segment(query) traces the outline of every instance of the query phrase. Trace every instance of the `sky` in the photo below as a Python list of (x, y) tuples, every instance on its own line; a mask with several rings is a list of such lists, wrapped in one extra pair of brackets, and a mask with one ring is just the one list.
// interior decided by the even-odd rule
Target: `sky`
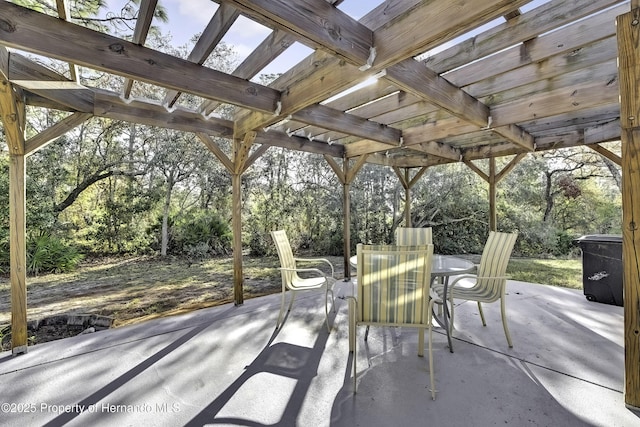
[[(178, 46), (187, 44), (192, 36), (202, 32), (217, 9), (218, 4), (210, 0), (159, 0), (159, 3), (168, 10), (169, 22), (165, 25), (154, 20), (153, 24), (161, 27), (163, 31), (171, 34), (174, 45)], [(249, 55), (272, 30), (241, 16), (240, 16), (222, 40), (229, 45), (233, 46), (238, 55), (238, 64)], [(311, 49), (299, 43), (295, 43), (288, 49), (275, 61), (262, 71), (261, 74), (284, 72), (311, 53)], [(338, 8), (357, 20), (383, 2), (383, 0), (345, 0)], [(127, 0), (107, 0), (108, 8), (117, 12)], [(536, 0), (526, 7), (520, 9), (524, 12), (549, 0)]]

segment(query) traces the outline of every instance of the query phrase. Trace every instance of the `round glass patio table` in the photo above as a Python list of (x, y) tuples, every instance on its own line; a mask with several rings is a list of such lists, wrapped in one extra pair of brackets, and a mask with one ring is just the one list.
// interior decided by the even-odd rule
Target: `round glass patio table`
[[(433, 257), (431, 274), (432, 284), (437, 280), (441, 282), (443, 286), (443, 303), (444, 314), (441, 319), (434, 311), (433, 315), (439, 325), (445, 329), (450, 351), (453, 353), (452, 341), (451, 340), (449, 324), (449, 309), (447, 304), (449, 277), (471, 272), (475, 270), (475, 264), (468, 260), (459, 257), (446, 255), (434, 254)], [(357, 254), (349, 258), (352, 267), (357, 268)]]

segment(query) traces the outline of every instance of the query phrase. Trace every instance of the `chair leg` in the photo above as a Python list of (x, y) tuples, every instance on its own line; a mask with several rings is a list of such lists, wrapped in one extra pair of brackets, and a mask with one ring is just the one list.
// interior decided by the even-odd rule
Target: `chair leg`
[(356, 394), (357, 376), (357, 365), (356, 367), (357, 354), (356, 343), (357, 339), (356, 332), (356, 313), (357, 307), (356, 302), (353, 298), (349, 298), (348, 303), (348, 324), (349, 346), (349, 350), (352, 354), (353, 374), (353, 393)]
[[(331, 332), (331, 328), (329, 324), (328, 313), (328, 291), (325, 295), (325, 319), (328, 332), (329, 333)], [(334, 305), (334, 309), (335, 311), (335, 307)]]
[[(450, 306), (448, 309), (449, 315), (450, 313), (449, 322), (449, 334), (450, 336), (453, 332), (454, 328), (454, 316), (455, 306), (454, 302), (453, 295), (450, 295), (450, 297), (449, 302)], [(443, 305), (448, 303), (446, 302), (448, 301), (443, 301)]]
[(434, 374), (433, 358), (432, 351), (432, 324), (429, 325), (428, 344), (429, 371), (432, 400), (436, 400), (436, 392)]
[(507, 340), (509, 348), (512, 348), (513, 346), (509, 330), (507, 324), (506, 313), (505, 298), (503, 295), (501, 298), (501, 309), (502, 321), (504, 330)]
[(276, 328), (277, 330), (281, 325), (282, 319), (283, 317), (286, 300), (286, 294), (284, 289), (282, 290), (281, 299), (281, 305), (277, 323)]
[(432, 315), (433, 311), (433, 300), (429, 303), (428, 318), (428, 347), (429, 369), (430, 383), (432, 399), (435, 400), (436, 396), (435, 382), (434, 375), (433, 359), (432, 348), (432, 340), (433, 320)]
[(418, 356), (423, 358), (424, 354), (424, 342), (425, 332), (425, 328), (419, 328), (419, 333), (418, 352)]
[(481, 319), (483, 326), (487, 326), (486, 325), (485, 317), (484, 316), (482, 307), (480, 302), (478, 301), (477, 303)]
[[(282, 291), (281, 307), (276, 328), (277, 329), (280, 327), (283, 320), (284, 310), (286, 302), (286, 292), (284, 288)], [(295, 297), (295, 293), (294, 291), (290, 291), (291, 296), (287, 312), (290, 312), (292, 308), (293, 302)]]

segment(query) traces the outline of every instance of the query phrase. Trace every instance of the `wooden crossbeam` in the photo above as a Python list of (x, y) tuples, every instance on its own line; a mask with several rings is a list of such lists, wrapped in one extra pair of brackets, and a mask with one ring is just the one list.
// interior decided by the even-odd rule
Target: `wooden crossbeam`
[[(0, 25), (0, 43), (20, 49), (66, 61), (70, 61), (99, 70), (143, 81), (160, 86), (260, 111), (274, 113), (281, 94), (273, 89), (233, 76), (160, 52), (48, 16), (8, 2), (0, 2), (0, 19), (7, 25)], [(73, 43), (72, 40), (82, 40), (82, 43)]]

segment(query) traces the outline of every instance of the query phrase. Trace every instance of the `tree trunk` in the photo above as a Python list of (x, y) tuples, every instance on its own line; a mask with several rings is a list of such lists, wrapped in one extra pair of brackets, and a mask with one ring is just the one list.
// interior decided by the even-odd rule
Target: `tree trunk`
[(161, 256), (164, 257), (167, 255), (168, 239), (169, 239), (168, 232), (168, 219), (170, 212), (170, 207), (171, 201), (172, 191), (174, 184), (173, 176), (167, 180), (167, 189), (163, 211), (162, 221), (161, 242)]

